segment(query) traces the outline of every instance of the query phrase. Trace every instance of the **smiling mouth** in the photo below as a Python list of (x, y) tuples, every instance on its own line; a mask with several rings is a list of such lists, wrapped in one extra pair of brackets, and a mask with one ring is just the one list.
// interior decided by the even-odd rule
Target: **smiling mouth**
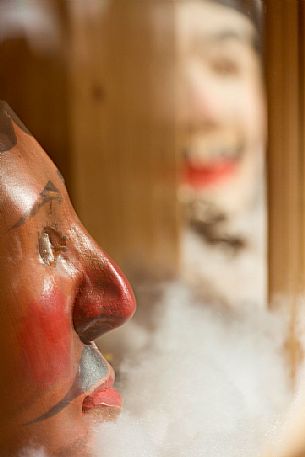
[(84, 399), (82, 405), (82, 414), (91, 414), (97, 416), (102, 416), (106, 420), (115, 417), (120, 411), (122, 401), (119, 392), (113, 386), (115, 378), (114, 370), (112, 368), (99, 351), (94, 342), (84, 346), (81, 357), (77, 374), (69, 390), (63, 398), (49, 409), (47, 412), (23, 425), (29, 425), (46, 420), (58, 414), (74, 400), (82, 395), (87, 394)]
[(227, 147), (229, 146), (211, 148), (207, 151), (196, 150), (192, 150), (192, 148), (185, 149), (184, 154), (183, 177), (184, 184), (196, 188), (204, 188), (219, 183), (228, 178), (233, 176), (237, 171), (245, 148), (240, 144), (233, 147)]

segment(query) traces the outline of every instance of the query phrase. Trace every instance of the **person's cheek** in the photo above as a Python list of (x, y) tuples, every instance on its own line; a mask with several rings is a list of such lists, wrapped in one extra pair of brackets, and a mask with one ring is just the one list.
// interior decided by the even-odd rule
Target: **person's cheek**
[(23, 370), (30, 379), (37, 384), (42, 385), (49, 385), (55, 383), (58, 378), (70, 377), (73, 373), (71, 346), (72, 342), (72, 335), (71, 318), (66, 297), (60, 290), (53, 289), (44, 294), (39, 299), (26, 304), (26, 313), (23, 315), (18, 336), (19, 343), (22, 350), (22, 359)]

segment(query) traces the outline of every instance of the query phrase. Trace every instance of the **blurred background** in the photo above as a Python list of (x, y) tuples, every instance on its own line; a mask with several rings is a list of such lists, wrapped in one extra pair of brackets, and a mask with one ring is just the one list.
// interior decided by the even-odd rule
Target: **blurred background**
[[(200, 409), (191, 427), (200, 437), (210, 426), (211, 410), (220, 426), (210, 436), (232, 436), (232, 451), (225, 455), (236, 455), (236, 430), (244, 438), (247, 432), (265, 436), (267, 427), (287, 407), (304, 349), (299, 298), (304, 293), (305, 265), (304, 148), (305, 10), (302, 0), (0, 0), (0, 97), (9, 103), (61, 170), (77, 213), (89, 232), (123, 269), (134, 287), (138, 303), (138, 313), (130, 324), (104, 338), (101, 343), (120, 377), (121, 362), (126, 355), (136, 363), (129, 365), (130, 382), (121, 385), (130, 400), (126, 411), (140, 413), (142, 419), (150, 408), (154, 391), (156, 405), (164, 404), (170, 425), (175, 417), (183, 430), (188, 428), (188, 415), (182, 417), (176, 396), (170, 400), (169, 385), (174, 393), (181, 375), (180, 358), (200, 367), (193, 402), (185, 394), (179, 400), (186, 408)], [(274, 298), (286, 298), (277, 324), (268, 309), (279, 310)], [(143, 388), (140, 396), (134, 382), (141, 379)], [(111, 442), (109, 455), (113, 455), (117, 435)], [(148, 363), (140, 364), (154, 360), (155, 372)], [(213, 398), (210, 409), (201, 407), (209, 402)], [(226, 403), (230, 414), (223, 418)], [(201, 453), (203, 442), (195, 440)], [(202, 418), (204, 409), (207, 416), (206, 423)], [(176, 431), (171, 442), (178, 440)]]
[(262, 78), (263, 20), (261, 0), (181, 0), (175, 1), (143, 0), (0, 0), (0, 96), (12, 106), (55, 162), (64, 176), (73, 202), (83, 223), (102, 246), (123, 268), (135, 284), (144, 281), (158, 282), (178, 276), (189, 283), (198, 294), (220, 303), (263, 302), (266, 291), (264, 150), (265, 146), (265, 108)]

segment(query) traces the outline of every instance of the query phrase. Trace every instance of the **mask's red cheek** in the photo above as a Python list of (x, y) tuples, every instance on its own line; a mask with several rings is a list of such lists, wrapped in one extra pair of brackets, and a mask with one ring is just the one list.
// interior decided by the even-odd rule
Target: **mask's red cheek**
[(71, 377), (73, 370), (73, 364), (71, 346), (72, 333), (71, 314), (65, 295), (56, 289), (46, 295), (42, 296), (39, 301), (28, 304), (26, 313), (22, 319), (18, 336), (18, 341), (20, 346), (22, 357), (22, 363), (26, 376), (28, 376), (35, 382), (46, 385), (54, 383), (58, 378)]

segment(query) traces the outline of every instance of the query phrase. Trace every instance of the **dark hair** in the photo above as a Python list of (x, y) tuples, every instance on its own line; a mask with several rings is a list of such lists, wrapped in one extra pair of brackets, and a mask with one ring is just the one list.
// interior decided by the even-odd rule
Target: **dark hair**
[(246, 16), (252, 22), (255, 27), (256, 31), (255, 43), (254, 44), (256, 49), (259, 51), (261, 50), (262, 41), (263, 21), (263, 0), (209, 0), (214, 3), (218, 3), (229, 8), (232, 8)]

